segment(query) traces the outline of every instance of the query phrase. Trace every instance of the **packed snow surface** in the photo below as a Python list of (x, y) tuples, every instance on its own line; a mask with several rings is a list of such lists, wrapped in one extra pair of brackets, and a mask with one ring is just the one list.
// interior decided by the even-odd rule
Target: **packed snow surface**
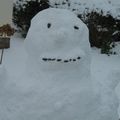
[[(0, 68), (3, 72), (2, 76), (7, 76), (8, 78), (0, 77), (0, 78), (4, 78), (0, 81), (2, 84), (2, 89), (0, 92), (0, 119), (3, 120), (82, 120), (118, 120), (117, 109), (118, 107), (117, 98), (114, 92), (115, 87), (118, 83), (118, 77), (114, 81), (111, 76), (110, 79), (105, 80), (104, 83), (100, 82), (98, 77), (99, 69), (96, 73), (95, 76), (91, 78), (90, 66), (91, 60), (90, 47), (88, 37), (88, 30), (85, 24), (81, 21), (72, 13), (67, 10), (53, 9), (49, 9), (41, 12), (36, 15), (31, 22), (31, 26), (24, 44), (26, 49), (27, 53), (24, 52), (24, 47), (19, 46), (19, 42), (15, 42), (17, 47), (11, 46), (10, 52), (6, 51), (6, 59), (4, 60), (8, 74), (6, 75), (2, 67)], [(115, 72), (111, 72), (116, 75), (115, 76), (119, 76), (119, 74)], [(93, 74), (96, 72), (92, 72), (92, 76)], [(4, 79), (5, 82), (1, 82)]]

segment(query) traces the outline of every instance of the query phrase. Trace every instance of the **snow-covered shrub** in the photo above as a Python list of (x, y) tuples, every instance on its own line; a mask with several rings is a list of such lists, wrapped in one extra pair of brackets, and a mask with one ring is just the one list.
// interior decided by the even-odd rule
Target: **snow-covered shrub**
[[(108, 54), (112, 53), (111, 50), (113, 46), (114, 48), (114, 44), (115, 40), (113, 36), (114, 33), (120, 29), (119, 27), (120, 25), (120, 20), (116, 19), (118, 18), (112, 18), (114, 17), (109, 14), (109, 13), (106, 15), (104, 15), (102, 9), (101, 12), (98, 12), (93, 10), (92, 12), (86, 14), (86, 13), (83, 15), (78, 15), (78, 17), (84, 21), (87, 25), (89, 29), (90, 35), (90, 42), (92, 47), (102, 48), (101, 49), (101, 53), (105, 53)], [(118, 37), (117, 35), (116, 37)]]
[(21, 33), (23, 36), (24, 37), (25, 37), (27, 33), (30, 26), (30, 22), (31, 20), (38, 12), (47, 8), (49, 8), (49, 1), (47, 0), (29, 0), (31, 1), (23, 0), (18, 0), (15, 4), (14, 2), (13, 13), (13, 20), (14, 24), (18, 27), (18, 29)]

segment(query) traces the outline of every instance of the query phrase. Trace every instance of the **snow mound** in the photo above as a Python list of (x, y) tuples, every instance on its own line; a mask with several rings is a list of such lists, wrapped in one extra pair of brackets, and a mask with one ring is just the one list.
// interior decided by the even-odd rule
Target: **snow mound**
[[(98, 0), (100, 1), (92, 0), (66, 0), (68, 1), (62, 0), (50, 0), (50, 2), (51, 6), (55, 7), (68, 9), (73, 10), (75, 10), (73, 11), (77, 14), (84, 14), (86, 12), (90, 12), (95, 10), (96, 11), (100, 13), (102, 9), (104, 15), (107, 15), (108, 13), (114, 17), (114, 18), (118, 17), (116, 18), (120, 19), (120, 8), (119, 10), (120, 6), (119, 8), (120, 4), (120, 1), (118, 0)], [(69, 7), (68, 5), (69, 3)]]

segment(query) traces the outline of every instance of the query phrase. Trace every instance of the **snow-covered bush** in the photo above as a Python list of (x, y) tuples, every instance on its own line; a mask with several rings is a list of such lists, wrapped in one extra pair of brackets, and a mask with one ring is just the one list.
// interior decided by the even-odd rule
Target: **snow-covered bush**
[(31, 20), (38, 12), (47, 8), (49, 8), (49, 1), (47, 0), (29, 0), (31, 1), (23, 0), (18, 0), (15, 4), (14, 2), (13, 15), (13, 20), (14, 24), (18, 27), (18, 29), (21, 33), (23, 36), (24, 37), (25, 37), (27, 33), (30, 26), (30, 22)]
[[(111, 52), (112, 47), (114, 47), (114, 45), (113, 45), (116, 40), (114, 39), (113, 34), (114, 33), (116, 32), (114, 31), (119, 31), (120, 27), (119, 29), (120, 24), (120, 20), (116, 18), (112, 18), (114, 17), (108, 13), (107, 15), (104, 15), (102, 10), (100, 13), (96, 11), (92, 11), (92, 12), (82, 15), (78, 15), (78, 17), (80, 17), (87, 25), (89, 29), (90, 35), (90, 40), (91, 46), (95, 46), (96, 47), (101, 48), (101, 53), (105, 53), (110, 54)], [(117, 36), (120, 34), (116, 35), (116, 38), (118, 38)], [(83, 17), (84, 16), (86, 17)]]
[(114, 48), (114, 43), (115, 41), (119, 41), (119, 32), (115, 32), (120, 30), (120, 20), (116, 18), (115, 18), (109, 13), (105, 15), (104, 16), (102, 9), (101, 12), (99, 12), (95, 10), (94, 10), (90, 12), (88, 11), (89, 12), (84, 12), (84, 14), (78, 14), (78, 17), (83, 20), (84, 24), (85, 22), (87, 26), (88, 26), (90, 35), (90, 40), (89, 38), (92, 47), (102, 48), (101, 49), (101, 53), (106, 54), (111, 54), (113, 53), (112, 50), (113, 46)]

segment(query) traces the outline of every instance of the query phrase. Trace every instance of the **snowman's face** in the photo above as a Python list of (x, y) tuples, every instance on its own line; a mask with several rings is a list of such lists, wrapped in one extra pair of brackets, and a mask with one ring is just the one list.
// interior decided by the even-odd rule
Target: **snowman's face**
[(81, 59), (89, 53), (88, 50), (89, 50), (88, 35), (88, 30), (86, 26), (72, 13), (70, 12), (65, 13), (65, 11), (60, 11), (62, 10), (54, 11), (53, 9), (51, 10), (46, 10), (39, 14), (34, 18), (33, 18), (31, 26), (26, 39), (26, 44), (28, 53), (35, 58), (41, 60), (39, 61), (46, 62), (67, 63), (80, 61)]

